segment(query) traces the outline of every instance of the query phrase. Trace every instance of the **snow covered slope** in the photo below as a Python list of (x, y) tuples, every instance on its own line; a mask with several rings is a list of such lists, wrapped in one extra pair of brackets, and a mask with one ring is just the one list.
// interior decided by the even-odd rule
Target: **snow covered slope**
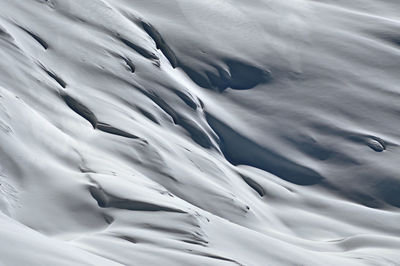
[(0, 265), (139, 265), (242, 265), (249, 266), (282, 265), (400, 265), (400, 130), (400, 2), (396, 0), (286, 0), (0, 0)]

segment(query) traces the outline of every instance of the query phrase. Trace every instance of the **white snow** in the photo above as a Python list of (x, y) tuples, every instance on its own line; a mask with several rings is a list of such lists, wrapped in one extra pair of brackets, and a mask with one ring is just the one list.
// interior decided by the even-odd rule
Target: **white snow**
[(278, 265), (400, 265), (400, 177), (399, 173), (400, 55), (400, 2), (393, 0), (380, 1), (308, 0), (172, 0), (0, 0), (0, 264), (9, 266), (44, 265), (238, 265), (253, 266)]

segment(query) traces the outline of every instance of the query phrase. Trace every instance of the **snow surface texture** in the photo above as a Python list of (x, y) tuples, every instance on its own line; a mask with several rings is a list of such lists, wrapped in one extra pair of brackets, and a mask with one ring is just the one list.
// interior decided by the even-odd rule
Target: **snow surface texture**
[(400, 148), (399, 116), (400, 109), (400, 2), (396, 0), (250, 0), (0, 0), (0, 265), (46, 265), (246, 265), (400, 265)]

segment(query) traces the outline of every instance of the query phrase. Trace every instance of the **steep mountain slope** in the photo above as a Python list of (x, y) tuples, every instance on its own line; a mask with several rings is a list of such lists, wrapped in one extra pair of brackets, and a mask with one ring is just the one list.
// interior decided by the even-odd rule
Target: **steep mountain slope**
[(400, 4), (396, 1), (353, 1), (259, 0), (249, 1), (227, 0), (87, 0), (0, 0), (0, 224), (0, 264), (9, 265), (355, 265), (400, 265), (400, 179), (398, 170), (400, 134), (397, 127), (400, 111)]

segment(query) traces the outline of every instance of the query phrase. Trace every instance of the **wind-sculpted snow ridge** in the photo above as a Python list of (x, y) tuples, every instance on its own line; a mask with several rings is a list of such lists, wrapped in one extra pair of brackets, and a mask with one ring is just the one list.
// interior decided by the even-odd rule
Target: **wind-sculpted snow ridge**
[(276, 265), (400, 265), (400, 173), (399, 169), (400, 59), (400, 2), (396, 0), (334, 0), (309, 1), (303, 0), (200, 0), (146, 1), (124, 0), (0, 0), (0, 265), (141, 265), (236, 265), (253, 266)]

